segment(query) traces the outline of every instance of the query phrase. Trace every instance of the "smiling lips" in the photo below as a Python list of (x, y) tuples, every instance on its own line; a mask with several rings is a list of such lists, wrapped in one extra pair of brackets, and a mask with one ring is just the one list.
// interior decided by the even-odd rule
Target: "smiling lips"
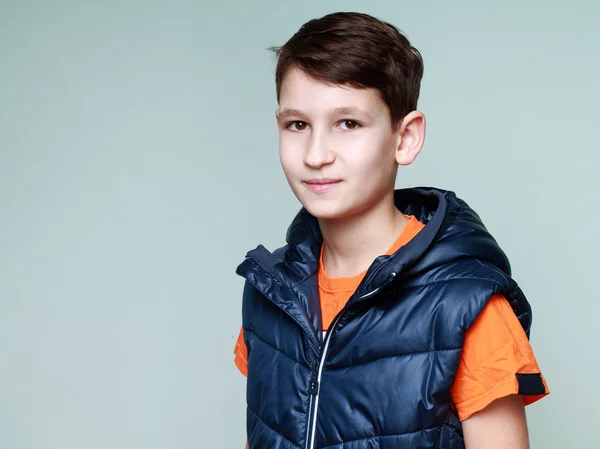
[(342, 181), (338, 179), (324, 178), (320, 178), (318, 179), (314, 179), (308, 180), (303, 182), (309, 190), (317, 194), (323, 194), (328, 192), (335, 188)]

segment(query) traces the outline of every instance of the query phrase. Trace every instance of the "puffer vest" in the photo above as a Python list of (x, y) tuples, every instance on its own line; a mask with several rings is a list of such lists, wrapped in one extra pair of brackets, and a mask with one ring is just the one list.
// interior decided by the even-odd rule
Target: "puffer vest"
[(474, 211), (451, 192), (427, 188), (396, 190), (395, 203), (399, 210), (426, 224), (422, 231), (393, 255), (376, 258), (361, 283), (323, 337), (317, 279), (318, 260), (322, 241), (317, 220), (303, 208), (288, 229), (287, 245), (272, 253), (261, 246), (249, 253), (237, 272), (245, 278), (242, 317), (245, 341), (248, 351), (247, 406), (247, 435), (250, 449), (464, 448), (462, 429), (451, 403), (450, 391), (459, 363), (465, 335), (491, 296), (499, 293), (506, 297), (528, 335), (531, 323), (531, 309), (519, 287), (511, 278), (508, 260)]

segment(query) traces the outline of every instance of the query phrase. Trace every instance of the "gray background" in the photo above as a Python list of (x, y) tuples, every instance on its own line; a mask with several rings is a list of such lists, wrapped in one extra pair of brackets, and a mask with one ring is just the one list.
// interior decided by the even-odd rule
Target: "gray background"
[(592, 1), (487, 2), (473, 1), (377, 2), (366, 8), (364, 1), (253, 2), (148, 1), (135, 3), (112, 0), (100, 2), (0, 2), (0, 449), (193, 448), (242, 448), (244, 441), (244, 380), (232, 363), (232, 349), (240, 325), (241, 281), (233, 272), (247, 250), (262, 242), (270, 249), (282, 243), (287, 225), (299, 207), (279, 170), (272, 57), (264, 49), (271, 44), (283, 44), (305, 20), (338, 10), (361, 10), (399, 25), (425, 56), (425, 72), (420, 107), (429, 119), (426, 146), (415, 165), (400, 170), (398, 186), (433, 185), (454, 190), (475, 208), (511, 258), (515, 275), (534, 305), (533, 347), (553, 394), (528, 409), (532, 448), (596, 447), (598, 419), (598, 253), (598, 116), (600, 67), (600, 5)]

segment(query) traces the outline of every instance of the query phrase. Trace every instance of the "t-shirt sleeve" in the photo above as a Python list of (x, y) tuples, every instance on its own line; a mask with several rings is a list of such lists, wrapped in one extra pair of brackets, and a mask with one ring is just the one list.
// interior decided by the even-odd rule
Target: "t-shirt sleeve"
[(502, 295), (494, 295), (488, 302), (472, 327), (466, 332), (464, 346), (455, 381), (451, 389), (452, 401), (462, 422), (475, 413), (482, 410), (495, 400), (513, 394), (523, 395), (525, 406), (530, 404), (549, 394), (549, 390), (535, 358), (529, 341), (521, 325), (507, 300)]
[(248, 373), (247, 364), (247, 348), (245, 343), (244, 338), (243, 328), (241, 328), (235, 345), (234, 352), (234, 362), (237, 367), (242, 374), (247, 377)]

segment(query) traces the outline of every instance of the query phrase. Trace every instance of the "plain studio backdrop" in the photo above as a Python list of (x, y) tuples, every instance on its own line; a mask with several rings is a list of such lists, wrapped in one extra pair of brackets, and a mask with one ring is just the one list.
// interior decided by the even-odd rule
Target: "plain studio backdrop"
[(455, 191), (475, 209), (512, 260), (514, 275), (534, 307), (532, 345), (553, 394), (527, 409), (533, 449), (597, 447), (598, 406), (599, 240), (598, 231), (599, 158), (600, 3), (595, 1), (415, 2), (314, 1), (297, 2), (107, 1), (0, 1), (0, 449), (138, 449), (242, 448), (245, 440), (245, 381), (233, 364), (233, 346), (240, 326), (242, 280), (233, 273), (247, 251), (262, 242), (271, 250), (283, 243), (285, 230), (300, 206), (289, 190), (279, 166), (275, 120), (274, 59), (264, 48), (284, 43), (306, 20), (339, 10), (363, 11), (391, 22), (403, 30), (424, 56), (425, 68), (420, 107), (429, 120), (425, 150), (413, 166), (399, 170), (398, 186), (432, 185)]

